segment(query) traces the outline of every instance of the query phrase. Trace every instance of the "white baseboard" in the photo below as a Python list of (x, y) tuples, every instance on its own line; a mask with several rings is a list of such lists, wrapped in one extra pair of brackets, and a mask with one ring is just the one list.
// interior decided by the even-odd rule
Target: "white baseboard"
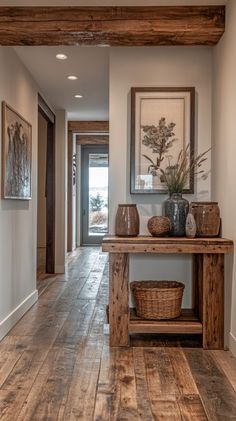
[(236, 339), (232, 333), (230, 333), (229, 338), (229, 348), (233, 355), (236, 357)]
[(64, 274), (65, 272), (65, 266), (63, 265), (55, 265), (55, 273), (58, 274)]
[(35, 290), (27, 297), (4, 319), (0, 322), (0, 341), (11, 329), (22, 317), (38, 299), (38, 292), (39, 291)]

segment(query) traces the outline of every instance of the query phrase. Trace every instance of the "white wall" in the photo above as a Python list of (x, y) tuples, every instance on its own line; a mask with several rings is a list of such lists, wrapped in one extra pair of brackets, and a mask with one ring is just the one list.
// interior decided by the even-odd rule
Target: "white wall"
[(56, 203), (55, 222), (55, 273), (64, 273), (65, 269), (66, 242), (67, 236), (66, 228), (67, 220), (67, 210), (66, 212), (67, 204), (67, 116), (65, 110), (57, 110), (56, 115), (56, 167), (55, 171), (56, 175), (56, 188), (55, 203)]
[[(212, 196), (213, 200), (219, 201), (223, 225), (223, 236), (227, 237), (236, 241), (236, 226), (235, 222), (236, 208), (235, 182), (236, 174), (236, 137), (235, 133), (236, 105), (236, 86), (235, 82), (236, 64), (236, 4), (235, 0), (230, 0), (227, 7), (226, 31), (221, 41), (214, 49), (213, 62), (214, 66), (213, 79), (213, 137)], [(226, 320), (227, 334), (232, 352), (236, 355), (236, 268), (233, 264), (234, 256), (227, 258), (226, 273)], [(231, 280), (233, 277), (233, 283), (231, 286)], [(229, 326), (230, 317), (231, 315), (231, 323)]]
[[(211, 146), (211, 129), (212, 117), (211, 113), (212, 57), (212, 49), (207, 47), (162, 47), (146, 48), (112, 48), (110, 55), (110, 182), (110, 232), (114, 233), (114, 220), (118, 203), (137, 203), (141, 219), (141, 233), (147, 233), (146, 228), (147, 221), (151, 216), (161, 214), (161, 207), (166, 195), (129, 195), (130, 180), (129, 173), (130, 169), (129, 165), (130, 133), (130, 88), (134, 86), (196, 86), (196, 149), (199, 154)], [(131, 258), (131, 279), (177, 279), (185, 281), (187, 285), (184, 300), (184, 306), (191, 306), (191, 261), (189, 256), (156, 257), (139, 255)], [(211, 196), (211, 182), (209, 174), (208, 180), (197, 182), (195, 199), (202, 200), (209, 200)], [(210, 155), (206, 166), (207, 170), (211, 168)], [(188, 200), (192, 200), (194, 196), (187, 196)]]
[[(10, 200), (0, 200), (0, 311), (0, 338), (4, 336), (6, 333), (22, 314), (37, 300), (36, 281), (36, 238), (37, 204), (37, 138), (38, 106), (37, 89), (31, 77), (16, 55), (13, 49), (5, 47), (0, 47), (0, 101), (4, 100), (15, 109), (27, 120), (32, 124), (32, 142), (33, 146), (32, 177), (32, 200), (28, 201)], [(1, 122), (0, 123), (0, 134), (1, 132)]]
[[(27, 120), (32, 124), (32, 142), (33, 146), (32, 157), (32, 200), (28, 201), (6, 200), (0, 200), (0, 321), (0, 337), (1, 339), (37, 299), (38, 295), (36, 288), (36, 259), (37, 237), (37, 175), (38, 119), (38, 87), (12, 48), (8, 47), (0, 47), (0, 101), (5, 101), (15, 109)], [(56, 233), (55, 268), (56, 272), (64, 272), (65, 266), (66, 213), (67, 181), (67, 158), (67, 123), (66, 114), (63, 110), (56, 112)]]

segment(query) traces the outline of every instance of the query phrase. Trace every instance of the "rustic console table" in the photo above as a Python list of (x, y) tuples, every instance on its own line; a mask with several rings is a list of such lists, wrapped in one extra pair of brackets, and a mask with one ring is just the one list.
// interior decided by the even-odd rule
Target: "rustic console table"
[[(194, 239), (182, 238), (158, 238), (146, 236), (127, 238), (112, 236), (105, 236), (102, 245), (102, 250), (109, 253), (109, 308), (110, 346), (129, 346), (129, 333), (164, 333), (187, 334), (202, 334), (204, 349), (223, 349), (224, 345), (224, 254), (233, 252), (233, 241), (221, 238), (198, 238)], [(129, 253), (156, 253), (160, 254), (187, 253), (193, 255), (193, 281), (194, 303), (192, 310), (182, 310), (181, 316), (177, 319), (165, 321), (153, 321), (143, 320), (135, 316), (129, 308)]]

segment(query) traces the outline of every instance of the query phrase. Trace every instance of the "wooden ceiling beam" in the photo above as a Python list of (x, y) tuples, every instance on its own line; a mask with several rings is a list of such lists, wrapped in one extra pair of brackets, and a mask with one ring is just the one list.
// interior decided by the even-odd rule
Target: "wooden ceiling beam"
[(109, 121), (68, 121), (68, 130), (73, 132), (74, 133), (109, 133)]
[(108, 145), (109, 143), (109, 136), (107, 135), (77, 135), (76, 137), (76, 141), (77, 145)]
[(114, 46), (146, 46), (169, 45), (213, 45), (218, 42), (225, 30), (225, 6), (161, 6), (159, 7), (0, 7), (0, 45), (84, 45), (99, 46), (103, 45)]

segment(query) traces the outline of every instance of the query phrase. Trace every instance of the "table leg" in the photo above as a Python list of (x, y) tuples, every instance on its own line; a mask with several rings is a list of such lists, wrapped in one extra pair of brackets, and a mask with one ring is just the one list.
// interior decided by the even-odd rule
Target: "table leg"
[(110, 253), (109, 258), (109, 314), (110, 336), (110, 346), (129, 346), (129, 272), (129, 255), (126, 253)]
[(224, 349), (224, 254), (203, 254), (203, 278), (202, 283), (203, 317), (203, 348), (208, 349)]
[(193, 306), (195, 314), (199, 317), (200, 321), (202, 322), (203, 317), (202, 298), (202, 288), (203, 266), (203, 254), (193, 254), (192, 258), (193, 262), (192, 267), (193, 268), (192, 275), (192, 296)]

